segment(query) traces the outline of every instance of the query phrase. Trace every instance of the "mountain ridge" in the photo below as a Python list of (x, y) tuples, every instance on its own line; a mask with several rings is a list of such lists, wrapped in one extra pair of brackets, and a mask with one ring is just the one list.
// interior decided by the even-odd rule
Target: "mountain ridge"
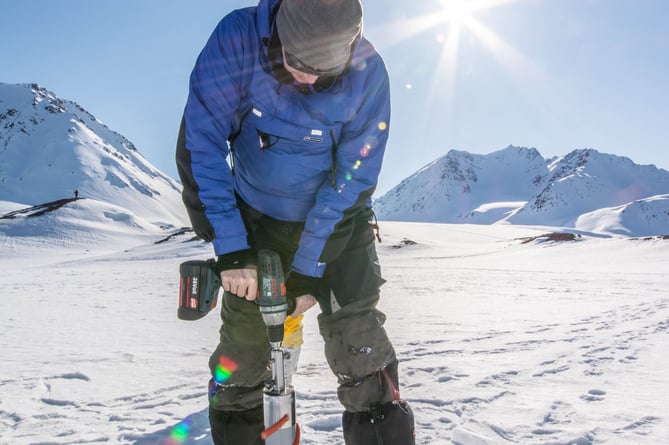
[(169, 219), (182, 219), (181, 204), (175, 205), (171, 197), (158, 205), (147, 205), (146, 201), (138, 199), (137, 193), (150, 198), (178, 194), (181, 188), (178, 183), (152, 166), (129, 140), (112, 130), (75, 102), (58, 98), (55, 94), (36, 84), (24, 84), (10, 85), (0, 83), (0, 134), (0, 200), (32, 204), (55, 200), (72, 194), (76, 189), (84, 196), (114, 203), (123, 197), (128, 208), (142, 216), (149, 217), (151, 212)]
[[(48, 220), (50, 224), (74, 227), (78, 218), (83, 226), (85, 221), (108, 222), (108, 230), (121, 233), (123, 226), (134, 232), (162, 233), (167, 229), (181, 227), (189, 224), (180, 196), (181, 184), (160, 171), (144, 158), (132, 142), (108, 127), (75, 102), (59, 98), (56, 94), (36, 84), (0, 84), (0, 201), (2, 210), (14, 211), (74, 197), (86, 198), (87, 202), (81, 202), (67, 210), (70, 220), (68, 225), (56, 217), (66, 210), (61, 208), (51, 211)], [(28, 233), (21, 224), (34, 226), (35, 236), (39, 236), (40, 223), (20, 218), (16, 221), (4, 221), (0, 230), (10, 236), (20, 232), (24, 237)], [(86, 211), (99, 212), (91, 216)]]
[[(461, 150), (450, 150), (402, 181), (374, 202), (377, 217), (382, 220), (454, 223), (535, 225), (594, 231), (610, 235), (633, 236), (660, 235), (669, 233), (669, 172), (651, 165), (637, 165), (629, 158), (603, 153), (590, 148), (574, 150), (566, 155), (544, 158), (536, 148), (510, 146), (487, 154), (474, 154)], [(14, 212), (20, 216), (31, 207), (79, 196), (96, 202), (83, 202), (68, 209), (69, 226), (75, 227), (77, 219), (95, 221), (95, 227), (106, 218), (111, 225), (126, 225), (133, 231), (147, 231), (165, 236), (164, 231), (189, 225), (180, 194), (180, 184), (151, 165), (130, 141), (101, 122), (77, 103), (59, 98), (52, 92), (35, 84), (0, 84), (0, 213)], [(6, 235), (30, 233), (5, 218), (0, 229)], [(59, 225), (58, 213), (65, 210), (58, 208), (50, 210), (49, 223)], [(39, 237), (39, 222), (31, 221), (36, 233)], [(93, 216), (84, 214), (84, 209), (101, 213)]]
[[(597, 226), (602, 233), (641, 236), (669, 233), (669, 180), (669, 172), (651, 165), (637, 165), (629, 158), (603, 153), (591, 148), (574, 150), (566, 155), (545, 159), (536, 148), (510, 146), (488, 154), (474, 154), (452, 149), (445, 155), (422, 168), (373, 202), (378, 218), (387, 220), (455, 223), (539, 225), (583, 229), (582, 225), (593, 219), (580, 217), (599, 210)], [(627, 212), (643, 212), (656, 217), (639, 216), (627, 220), (647, 220), (647, 225), (635, 223), (633, 230), (621, 225), (617, 207), (627, 205)], [(646, 199), (646, 205), (629, 206), (629, 204)], [(610, 225), (603, 224), (606, 219)]]

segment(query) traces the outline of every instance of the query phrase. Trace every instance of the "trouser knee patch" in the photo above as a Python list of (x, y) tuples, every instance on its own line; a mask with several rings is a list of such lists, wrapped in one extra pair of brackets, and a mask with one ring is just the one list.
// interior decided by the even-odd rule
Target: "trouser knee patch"
[(232, 410), (239, 410), (248, 409), (258, 406), (262, 403), (262, 391), (265, 381), (271, 376), (267, 366), (269, 359), (269, 348), (257, 350), (249, 349), (233, 344), (220, 343), (210, 359), (209, 365), (211, 371), (213, 388), (210, 392), (210, 404), (217, 409)]
[(382, 325), (385, 318), (378, 310), (372, 310), (365, 313), (345, 319), (331, 326), (321, 324), (321, 333), (325, 342), (325, 354), (331, 368), (343, 385), (370, 375), (383, 368), (395, 359), (394, 350)]
[(213, 381), (210, 383), (209, 402), (209, 406), (213, 409), (225, 411), (242, 411), (256, 408), (262, 405), (263, 397), (262, 393), (264, 384), (256, 387), (244, 387), (225, 385), (216, 385)]
[(379, 381), (379, 372), (396, 360), (394, 349), (383, 327), (385, 316), (378, 310), (369, 308), (369, 304), (357, 302), (330, 316), (319, 317), (320, 330), (325, 342), (325, 355), (332, 370), (337, 377), (340, 385), (338, 392), (341, 403), (350, 411), (368, 410), (371, 403), (393, 400), (392, 392), (384, 378)]

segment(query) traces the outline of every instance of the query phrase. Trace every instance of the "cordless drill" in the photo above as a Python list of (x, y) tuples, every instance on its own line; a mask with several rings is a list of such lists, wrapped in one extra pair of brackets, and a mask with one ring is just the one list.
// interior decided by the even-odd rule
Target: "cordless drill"
[(262, 435), (266, 445), (298, 445), (300, 437), (299, 426), (296, 422), (295, 409), (295, 395), (293, 387), (286, 384), (285, 378), (284, 359), (285, 350), (282, 346), (284, 335), (284, 322), (287, 316), (288, 304), (285, 287), (285, 281), (280, 258), (276, 252), (267, 249), (259, 251), (257, 268), (258, 272), (259, 295), (256, 301), (267, 329), (271, 350), (270, 366), (271, 370), (271, 380), (267, 383), (263, 392), (264, 423), (265, 429)]
[[(264, 423), (265, 427), (262, 437), (266, 445), (299, 445), (300, 429), (296, 422), (295, 407), (295, 395), (293, 387), (286, 384), (284, 361), (285, 350), (282, 346), (284, 335), (284, 325), (289, 307), (286, 295), (285, 280), (280, 258), (276, 252), (266, 249), (259, 252), (257, 266), (259, 289), (256, 301), (265, 324), (271, 348), (270, 364), (271, 372), (271, 380), (267, 382), (263, 394)], [(221, 286), (221, 280), (215, 270), (215, 259), (186, 261), (180, 265), (180, 284), (178, 318), (185, 320), (197, 320), (203, 317), (216, 306)]]

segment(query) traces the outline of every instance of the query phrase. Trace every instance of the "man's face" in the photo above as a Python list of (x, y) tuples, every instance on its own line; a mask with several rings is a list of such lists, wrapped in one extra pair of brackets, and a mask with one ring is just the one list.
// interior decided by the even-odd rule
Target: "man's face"
[(294, 68), (287, 64), (285, 51), (282, 47), (283, 63), (285, 69), (289, 72), (296, 81), (300, 83), (313, 85), (316, 82), (319, 76), (312, 74), (306, 73), (295, 68)]

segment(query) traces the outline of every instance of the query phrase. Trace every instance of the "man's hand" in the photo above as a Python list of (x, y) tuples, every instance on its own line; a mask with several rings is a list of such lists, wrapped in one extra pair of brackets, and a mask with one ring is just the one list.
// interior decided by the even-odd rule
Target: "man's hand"
[(294, 311), (292, 314), (288, 314), (292, 317), (295, 318), (302, 314), (315, 305), (317, 301), (314, 296), (308, 294), (306, 295), (300, 296), (296, 298), (296, 306)]
[(258, 293), (258, 288), (257, 271), (255, 267), (245, 267), (247, 268), (224, 270), (220, 272), (222, 286), (224, 290), (245, 299), (252, 301), (256, 300)]
[(287, 297), (290, 301), (292, 299), (295, 303), (295, 310), (289, 315), (296, 317), (315, 305), (317, 301), (314, 295), (318, 290), (318, 286), (320, 282), (320, 278), (312, 277), (301, 274), (299, 272), (291, 271), (288, 275), (285, 285), (286, 285)]

